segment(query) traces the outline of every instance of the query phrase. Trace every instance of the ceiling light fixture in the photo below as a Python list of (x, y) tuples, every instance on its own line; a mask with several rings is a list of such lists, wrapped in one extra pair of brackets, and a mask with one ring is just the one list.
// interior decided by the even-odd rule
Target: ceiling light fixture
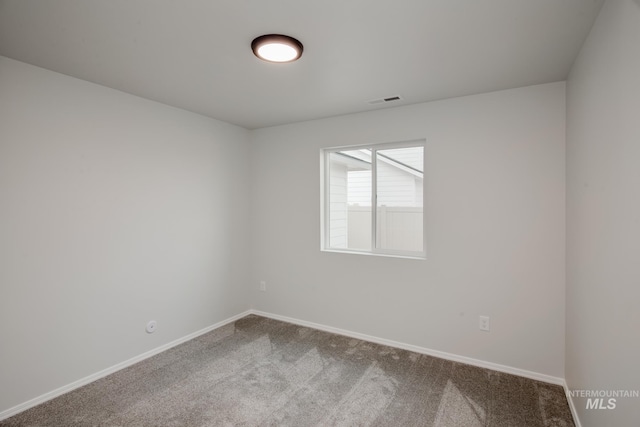
[(282, 63), (293, 62), (301, 57), (303, 50), (303, 45), (296, 39), (285, 35), (275, 34), (268, 34), (256, 38), (252, 41), (251, 46), (254, 53), (258, 58), (269, 62)]

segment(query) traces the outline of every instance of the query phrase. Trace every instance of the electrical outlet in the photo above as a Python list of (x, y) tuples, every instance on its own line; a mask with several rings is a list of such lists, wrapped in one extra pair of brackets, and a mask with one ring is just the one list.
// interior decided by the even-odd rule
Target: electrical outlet
[(260, 291), (266, 292), (266, 281), (260, 281), (259, 286)]
[(483, 331), (490, 331), (490, 320), (489, 316), (480, 316), (479, 319), (479, 329)]
[(155, 332), (157, 328), (157, 322), (154, 320), (151, 321), (150, 320), (146, 326), (146, 332), (150, 334)]

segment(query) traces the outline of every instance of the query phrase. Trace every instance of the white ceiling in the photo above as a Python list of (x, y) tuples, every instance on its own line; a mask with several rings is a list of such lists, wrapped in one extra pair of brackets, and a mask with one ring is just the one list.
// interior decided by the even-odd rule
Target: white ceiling
[[(601, 6), (602, 0), (163, 0), (0, 0), (0, 54), (11, 58), (246, 127), (255, 128), (374, 109), (564, 80)], [(249, 46), (254, 37), (268, 33), (283, 33), (298, 38), (304, 45), (304, 54), (298, 62), (287, 64), (269, 64), (254, 57)], [(370, 105), (367, 101), (400, 94), (402, 101), (384, 105)]]

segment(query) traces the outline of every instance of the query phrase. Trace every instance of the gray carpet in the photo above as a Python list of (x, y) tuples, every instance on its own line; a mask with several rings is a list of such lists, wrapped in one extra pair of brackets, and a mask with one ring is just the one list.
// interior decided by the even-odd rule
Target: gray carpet
[(558, 386), (315, 330), (257, 316), (251, 315), (1, 422), (0, 426), (438, 426), (515, 426), (574, 426), (563, 390)]

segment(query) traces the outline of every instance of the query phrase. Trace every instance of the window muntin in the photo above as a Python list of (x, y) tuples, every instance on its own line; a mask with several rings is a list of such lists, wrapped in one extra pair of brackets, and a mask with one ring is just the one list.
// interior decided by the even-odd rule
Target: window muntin
[(324, 242), (323, 249), (333, 251), (344, 251), (417, 257), (424, 257), (423, 203), (424, 193), (424, 141), (348, 147), (324, 150), (324, 174), (325, 178), (324, 205)]

